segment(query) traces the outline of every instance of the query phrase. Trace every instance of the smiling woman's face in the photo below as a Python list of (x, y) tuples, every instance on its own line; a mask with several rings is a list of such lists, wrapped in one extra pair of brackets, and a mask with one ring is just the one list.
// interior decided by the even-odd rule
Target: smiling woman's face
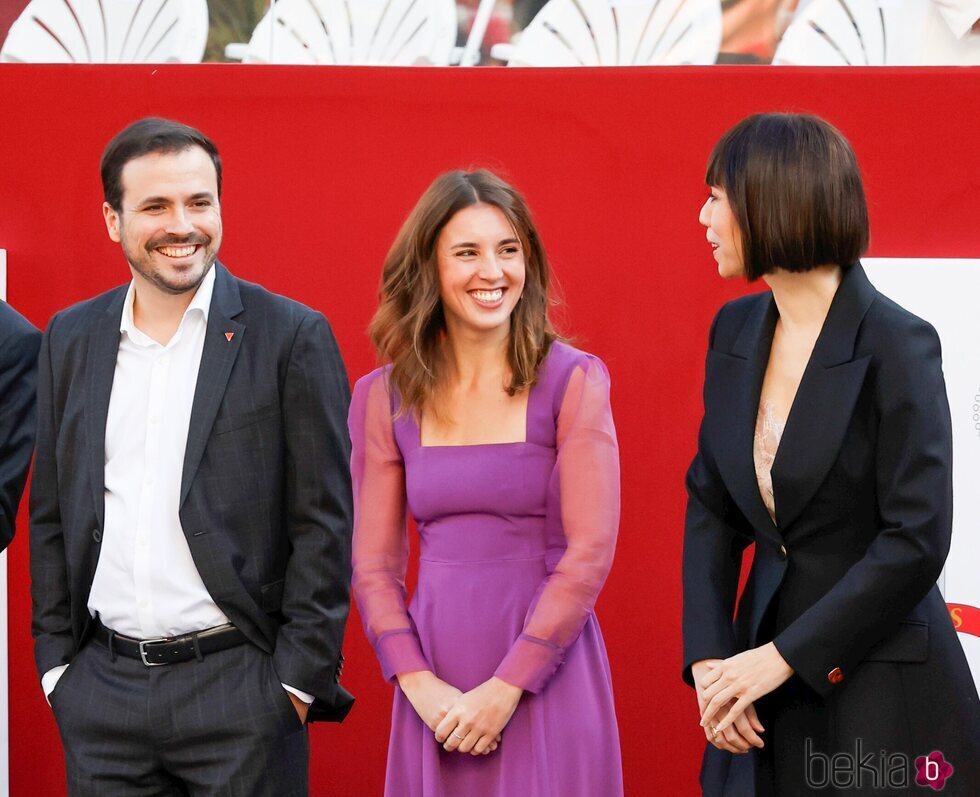
[(525, 264), (523, 247), (508, 219), (500, 209), (493, 205), (475, 204), (460, 210), (443, 227), (436, 245), (441, 298), (448, 334), (477, 334), (498, 333), (505, 336), (509, 333), (511, 315), (522, 293), (525, 281)]
[(745, 272), (740, 231), (724, 190), (718, 187), (711, 187), (709, 196), (700, 210), (699, 221), (706, 228), (706, 238), (711, 245), (718, 268), (718, 274), (724, 278), (743, 277)]

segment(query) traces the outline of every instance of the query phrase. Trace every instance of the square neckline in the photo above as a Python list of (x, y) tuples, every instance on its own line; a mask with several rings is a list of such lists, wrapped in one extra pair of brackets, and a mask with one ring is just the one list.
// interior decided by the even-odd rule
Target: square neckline
[(529, 421), (531, 413), (531, 402), (540, 383), (540, 372), (539, 377), (528, 389), (528, 394), (525, 406), (524, 426), (524, 439), (519, 441), (510, 441), (483, 443), (426, 445), (422, 444), (422, 433), (420, 419), (416, 422), (414, 413), (411, 417), (411, 421), (415, 428), (417, 446), (417, 450), (466, 449), (492, 447), (516, 446), (529, 444)]

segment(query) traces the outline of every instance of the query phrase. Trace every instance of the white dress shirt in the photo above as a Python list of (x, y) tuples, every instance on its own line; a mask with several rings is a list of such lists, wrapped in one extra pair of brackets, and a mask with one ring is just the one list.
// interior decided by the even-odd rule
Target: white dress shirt
[[(196, 569), (178, 514), (184, 454), (215, 279), (213, 267), (202, 281), (171, 340), (163, 346), (135, 327), (133, 311), (136, 286), (131, 283), (124, 304), (120, 327), (121, 333), (107, 418), (105, 442), (105, 520), (99, 558), (88, 602), (89, 613), (115, 632), (138, 639), (180, 636), (230, 622), (213, 600)], [(48, 696), (67, 665), (46, 672), (41, 684)], [(285, 687), (309, 703), (313, 696)]]
[(178, 515), (183, 460), (215, 276), (213, 267), (197, 290), (170, 342), (161, 345), (136, 328), (133, 317), (134, 287), (131, 283), (124, 305), (120, 328), (121, 334), (106, 425), (105, 448), (105, 518), (101, 549), (88, 603), (89, 613), (98, 615), (105, 626), (121, 634), (140, 639), (177, 636), (228, 623), (228, 619), (212, 600), (195, 566)]

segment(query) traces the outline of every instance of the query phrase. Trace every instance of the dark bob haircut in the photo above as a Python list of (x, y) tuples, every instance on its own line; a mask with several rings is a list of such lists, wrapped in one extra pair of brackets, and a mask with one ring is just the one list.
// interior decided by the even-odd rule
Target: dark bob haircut
[(854, 151), (840, 132), (826, 121), (808, 114), (767, 113), (751, 115), (726, 132), (715, 146), (708, 161), (706, 184), (724, 190), (740, 231), (746, 279), (752, 281), (777, 269), (800, 273), (831, 262), (845, 268), (856, 263), (867, 249), (869, 241), (868, 211), (862, 183)]
[(198, 130), (178, 122), (149, 116), (132, 123), (116, 135), (107, 145), (101, 160), (101, 175), (105, 201), (117, 212), (121, 211), (123, 189), (121, 179), (123, 168), (130, 161), (151, 153), (176, 153), (197, 146), (209, 154), (216, 171), (218, 195), (220, 199), (222, 180), (222, 167), (217, 148), (211, 140)]

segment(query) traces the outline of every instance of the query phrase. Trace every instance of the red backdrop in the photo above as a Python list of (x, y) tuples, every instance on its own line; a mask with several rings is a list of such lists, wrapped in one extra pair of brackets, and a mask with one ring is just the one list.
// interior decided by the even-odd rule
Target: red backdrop
[[(127, 122), (144, 115), (167, 115), (200, 127), (218, 142), (225, 164), (223, 261), (237, 274), (323, 310), (333, 323), (352, 379), (373, 368), (374, 358), (364, 332), (374, 306), (381, 260), (403, 218), (434, 175), (452, 167), (482, 165), (497, 170), (525, 190), (565, 293), (562, 327), (609, 364), (623, 462), (623, 515), (617, 561), (597, 607), (614, 673), (627, 791), (631, 795), (694, 795), (702, 744), (694, 697), (680, 681), (680, 560), (684, 504), (683, 473), (694, 451), (707, 327), (716, 306), (748, 288), (720, 281), (696, 215), (704, 197), (703, 170), (709, 150), (722, 131), (748, 112), (777, 109), (815, 111), (839, 126), (852, 141), (862, 165), (870, 202), (874, 256), (978, 257), (980, 70), (778, 70), (755, 68), (580, 70), (282, 68), (208, 65), (193, 67), (0, 67), (0, 247), (8, 250), (9, 300), (40, 327), (59, 309), (125, 281), (126, 265), (103, 231), (98, 163), (104, 143)], [(31, 654), (27, 523), (24, 511), (9, 562), (11, 788), (14, 796), (63, 794), (63, 771), (57, 730), (40, 691)], [(353, 612), (346, 642), (345, 682), (359, 701), (345, 725), (312, 727), (314, 795), (368, 795), (381, 793), (391, 696)]]

